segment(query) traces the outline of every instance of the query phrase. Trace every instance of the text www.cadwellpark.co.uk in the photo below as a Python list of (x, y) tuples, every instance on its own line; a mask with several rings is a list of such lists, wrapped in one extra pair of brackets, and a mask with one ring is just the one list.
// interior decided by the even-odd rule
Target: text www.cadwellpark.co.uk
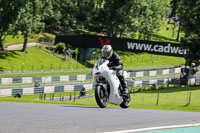
[(160, 53), (173, 54), (175, 54), (186, 55), (188, 50), (186, 49), (180, 49), (179, 47), (175, 47), (171, 46), (170, 42), (169, 44), (165, 46), (161, 45), (154, 45), (154, 46), (151, 44), (146, 44), (127, 42), (127, 47), (128, 49), (137, 50), (145, 51), (149, 52), (148, 51)]

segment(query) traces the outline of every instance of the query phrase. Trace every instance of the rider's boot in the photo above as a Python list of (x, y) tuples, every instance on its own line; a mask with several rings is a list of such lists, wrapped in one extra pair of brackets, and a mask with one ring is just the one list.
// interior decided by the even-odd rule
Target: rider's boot
[(125, 82), (122, 86), (122, 90), (121, 94), (125, 96), (127, 96), (129, 92), (128, 88), (126, 83)]
[(123, 70), (119, 70), (121, 71), (118, 71), (118, 77), (120, 81), (122, 88), (121, 96), (122, 95), (128, 95), (129, 91), (128, 93), (128, 89), (127, 84), (123, 75)]

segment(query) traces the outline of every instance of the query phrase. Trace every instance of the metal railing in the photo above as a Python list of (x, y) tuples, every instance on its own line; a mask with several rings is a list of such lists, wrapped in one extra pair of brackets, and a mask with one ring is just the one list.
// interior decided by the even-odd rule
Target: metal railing
[[(66, 72), (64, 73), (73, 72), (91, 72), (92, 70), (92, 68), (83, 68), (81, 69), (56, 69), (46, 70), (42, 70), (26, 71), (0, 71), (0, 76), (3, 75), (14, 75), (29, 74), (38, 74), (45, 73), (43, 74), (48, 73), (61, 73)], [(124, 70), (129, 71), (133, 71), (146, 70), (159, 69), (170, 68), (174, 68), (177, 66), (172, 66), (168, 65), (170, 66), (146, 66), (130, 67), (124, 67)]]

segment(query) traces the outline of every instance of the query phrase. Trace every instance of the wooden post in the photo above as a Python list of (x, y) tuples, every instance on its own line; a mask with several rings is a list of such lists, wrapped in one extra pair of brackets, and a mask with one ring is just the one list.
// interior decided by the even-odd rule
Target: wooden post
[(157, 105), (159, 104), (159, 99), (160, 91), (158, 91), (157, 100), (156, 106)]

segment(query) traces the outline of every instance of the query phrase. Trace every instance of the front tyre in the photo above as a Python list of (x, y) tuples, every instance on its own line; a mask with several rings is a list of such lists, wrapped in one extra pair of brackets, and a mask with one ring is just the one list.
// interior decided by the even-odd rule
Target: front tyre
[(107, 106), (108, 96), (107, 98), (106, 93), (103, 87), (101, 86), (96, 86), (95, 89), (95, 98), (97, 103), (99, 107), (104, 108)]
[(121, 96), (123, 97), (123, 101), (120, 105), (121, 108), (128, 108), (130, 105), (131, 100), (130, 93), (129, 93), (125, 96)]

